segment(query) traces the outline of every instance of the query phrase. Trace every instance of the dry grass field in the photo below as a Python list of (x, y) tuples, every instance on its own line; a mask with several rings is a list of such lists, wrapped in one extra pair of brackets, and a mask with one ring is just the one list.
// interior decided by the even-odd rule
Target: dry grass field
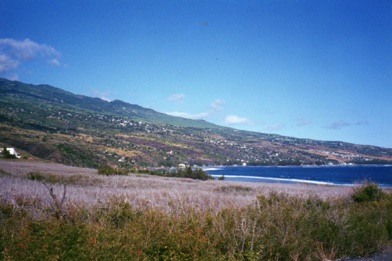
[(215, 260), (334, 260), (351, 257), (373, 255), (392, 243), (392, 197), (390, 192), (373, 186), (342, 187), (338, 186), (296, 185), (269, 183), (239, 183), (213, 180), (203, 181), (181, 178), (161, 177), (143, 174), (115, 175), (111, 176), (99, 175), (96, 169), (78, 168), (45, 162), (14, 160), (0, 160), (0, 260)]
[(97, 169), (81, 168), (52, 163), (29, 161), (8, 161), (0, 160), (0, 170), (8, 174), (0, 176), (0, 195), (2, 199), (11, 201), (16, 197), (26, 197), (39, 200), (44, 203), (50, 203), (51, 199), (43, 183), (27, 179), (28, 174), (36, 172), (48, 177), (52, 176), (55, 184), (50, 185), (56, 193), (62, 194), (62, 183), (67, 184), (67, 202), (86, 205), (109, 201), (114, 197), (120, 197), (135, 207), (147, 206), (171, 212), (182, 206), (192, 206), (199, 209), (214, 209), (218, 210), (229, 206), (242, 207), (253, 203), (259, 195), (267, 195), (273, 192), (302, 197), (316, 196), (325, 199), (347, 197), (352, 192), (352, 187), (325, 186), (317, 185), (266, 183), (255, 183), (216, 181), (203, 181), (181, 178), (174, 178), (154, 176), (145, 174), (131, 174), (127, 176), (109, 176), (97, 175)]

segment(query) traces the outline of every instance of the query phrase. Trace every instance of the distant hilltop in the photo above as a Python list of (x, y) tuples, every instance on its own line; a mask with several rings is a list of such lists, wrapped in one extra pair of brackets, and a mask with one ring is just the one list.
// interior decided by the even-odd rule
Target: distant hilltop
[(110, 102), (82, 95), (77, 95), (49, 85), (32, 85), (0, 78), (0, 147), (13, 148), (23, 150), (27, 157), (44, 159), (69, 165), (95, 167), (106, 165), (128, 168), (153, 167), (173, 167), (179, 164), (194, 165), (278, 165), (282, 166), (291, 165), (366, 164), (392, 164), (392, 149), (374, 146), (360, 145), (337, 141), (320, 141), (238, 130), (220, 126), (201, 120), (193, 120), (169, 115), (118, 100)]

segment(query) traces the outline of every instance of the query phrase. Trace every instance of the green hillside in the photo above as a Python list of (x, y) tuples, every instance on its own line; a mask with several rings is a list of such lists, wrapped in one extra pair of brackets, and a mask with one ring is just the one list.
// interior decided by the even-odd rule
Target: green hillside
[(118, 166), (136, 167), (143, 166), (175, 166), (179, 163), (217, 165), (225, 164), (270, 165), (334, 164), (355, 163), (371, 164), (392, 162), (392, 149), (361, 145), (332, 141), (320, 141), (244, 131), (223, 127), (201, 120), (192, 120), (168, 115), (136, 105), (117, 100), (110, 102), (101, 99), (78, 95), (47, 85), (32, 85), (0, 78), (0, 145), (15, 147), (26, 157), (39, 158), (71, 165), (96, 167), (107, 164)]

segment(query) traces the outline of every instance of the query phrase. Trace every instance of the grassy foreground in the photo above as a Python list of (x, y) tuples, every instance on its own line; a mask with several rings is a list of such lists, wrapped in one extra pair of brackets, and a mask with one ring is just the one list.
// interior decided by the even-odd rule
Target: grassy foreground
[[(162, 203), (158, 206), (147, 200), (140, 200), (137, 205), (126, 194), (122, 195), (114, 194), (107, 198), (88, 204), (75, 200), (78, 187), (87, 190), (93, 188), (102, 190), (106, 187), (99, 182), (85, 181), (75, 185), (75, 178), (66, 186), (26, 178), (21, 175), (13, 177), (3, 170), (1, 177), (3, 185), (7, 182), (8, 191), (0, 194), (0, 260), (321, 260), (334, 259), (352, 256), (366, 256), (375, 252), (392, 242), (392, 195), (384, 192), (375, 185), (371, 184), (355, 187), (347, 197), (320, 198), (316, 196), (290, 195), (284, 192), (257, 193), (253, 188), (240, 185), (225, 185), (213, 188), (213, 193), (219, 195), (215, 199), (222, 199), (233, 194), (242, 195), (256, 193), (254, 199), (244, 204), (203, 205), (198, 202), (192, 205), (193, 199), (185, 192)], [(11, 193), (13, 186), (23, 188), (23, 183), (42, 189), (36, 194)], [(155, 197), (150, 190), (152, 202)], [(67, 179), (62, 179), (63, 184), (67, 184)], [(203, 193), (198, 196), (205, 200)], [(47, 197), (37, 197), (43, 193)], [(190, 183), (196, 185), (205, 183)], [(213, 194), (207, 194), (210, 199)]]

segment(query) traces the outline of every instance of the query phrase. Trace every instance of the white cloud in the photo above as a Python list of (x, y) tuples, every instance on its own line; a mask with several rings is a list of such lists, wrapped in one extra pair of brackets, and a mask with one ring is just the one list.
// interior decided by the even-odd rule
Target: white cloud
[(342, 129), (346, 127), (354, 126), (364, 126), (369, 124), (370, 123), (366, 120), (362, 120), (354, 123), (347, 122), (343, 120), (339, 120), (332, 123), (325, 127), (328, 129), (333, 129), (338, 130)]
[(234, 115), (227, 115), (225, 119), (225, 123), (230, 125), (243, 124), (250, 124), (250, 122), (247, 118), (241, 117)]
[(296, 123), (297, 121), (296, 125), (299, 126), (306, 126), (311, 124), (312, 122), (310, 120), (303, 118), (298, 118), (297, 120), (296, 118)]
[(329, 129), (342, 129), (342, 128), (351, 126), (352, 124), (342, 120), (338, 120), (340, 121), (336, 121), (332, 123), (325, 128)]
[(214, 101), (210, 106), (213, 111), (220, 111), (224, 109), (226, 102), (222, 100), (218, 99)]
[(7, 76), (7, 79), (13, 81), (20, 81), (19, 76), (16, 74), (11, 74)]
[(177, 112), (165, 112), (166, 114), (174, 116), (179, 117), (190, 119), (195, 119), (193, 120), (201, 119), (205, 118), (209, 116), (209, 113), (207, 112), (203, 112), (194, 114), (183, 112), (179, 112), (175, 111)]
[(280, 123), (275, 123), (271, 124), (267, 124), (263, 126), (263, 130), (266, 131), (270, 132), (273, 131), (277, 131), (282, 129), (286, 127), (286, 124)]
[(59, 60), (60, 54), (56, 49), (50, 46), (43, 44), (39, 44), (29, 39), (26, 39), (22, 41), (6, 38), (2, 38), (4, 39), (0, 39), (0, 72), (7, 72), (11, 71), (16, 70), (21, 63), (27, 61), (38, 58), (37, 57), (45, 59), (49, 64), (57, 66), (61, 65)]
[(181, 103), (182, 102), (185, 100), (185, 95), (183, 94), (174, 94), (172, 95), (168, 98), (170, 101), (177, 102)]
[(50, 64), (54, 66), (60, 66), (61, 64), (58, 59), (54, 58), (52, 59), (51, 59), (47, 62)]
[(19, 63), (17, 60), (13, 59), (10, 57), (6, 55), (0, 53), (0, 73), (10, 71), (15, 69), (18, 67)]
[[(192, 113), (176, 111), (172, 112), (165, 112), (166, 114), (178, 117), (186, 118), (191, 119), (204, 119), (209, 117), (215, 113), (224, 109), (225, 101), (218, 99), (215, 100), (215, 101), (210, 104), (210, 107), (208, 111), (197, 113)], [(170, 101), (182, 103), (185, 99), (185, 95), (183, 94), (173, 94), (168, 98)]]
[(360, 126), (367, 125), (370, 123), (366, 120), (361, 120), (363, 121), (359, 121), (354, 124)]
[(109, 102), (113, 100), (109, 98), (109, 94), (111, 93), (107, 92), (102, 92), (98, 90), (94, 90), (93, 93), (93, 97), (96, 97)]
[(0, 40), (0, 45), (1, 49), (18, 57), (18, 58), (26, 60), (31, 59), (38, 55), (45, 57), (59, 57), (60, 55), (58, 51), (54, 48), (50, 46), (43, 44), (39, 44), (29, 39), (26, 39), (22, 41), (18, 41), (13, 39), (5, 38)]

